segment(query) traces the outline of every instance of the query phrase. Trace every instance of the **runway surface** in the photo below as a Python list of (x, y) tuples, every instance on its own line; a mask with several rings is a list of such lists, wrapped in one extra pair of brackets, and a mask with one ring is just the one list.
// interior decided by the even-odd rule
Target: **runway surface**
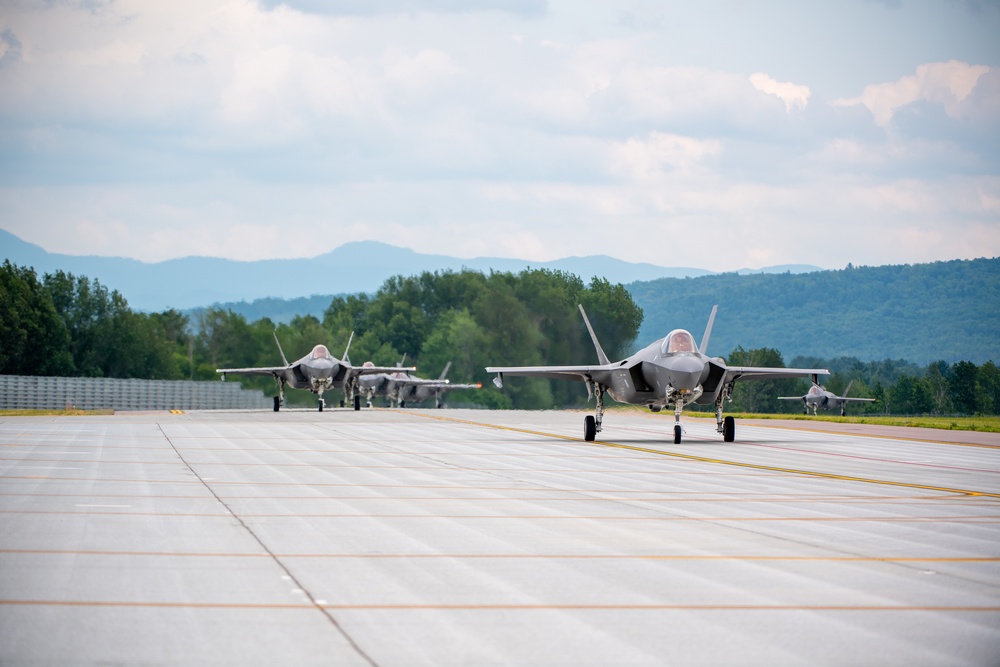
[(1000, 436), (973, 442), (915, 429), (887, 434), (837, 433), (814, 421), (791, 428), (737, 422), (736, 443), (723, 443), (711, 420), (686, 419), (684, 444), (668, 442), (673, 416), (610, 411), (597, 443), (582, 442), (583, 412), (376, 410), (119, 414), (110, 417), (5, 418), (0, 421), (0, 665), (66, 664), (449, 665), (1000, 665)]

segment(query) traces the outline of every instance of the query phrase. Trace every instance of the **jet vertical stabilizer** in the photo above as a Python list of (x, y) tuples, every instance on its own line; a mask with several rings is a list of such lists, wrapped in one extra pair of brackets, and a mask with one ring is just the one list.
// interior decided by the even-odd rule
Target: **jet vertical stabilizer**
[(718, 307), (716, 304), (712, 309), (699, 349), (702, 355), (707, 354), (707, 348)]
[(276, 343), (279, 349), (279, 352), (281, 356), (283, 364), (288, 367), (289, 363), (286, 358), (281, 347), (275, 331), (274, 330), (273, 335)]
[(581, 303), (578, 306), (594, 345), (598, 356), (599, 361), (603, 366), (611, 363), (601, 346)]
[(353, 340), (354, 331), (352, 331), (350, 335), (349, 340), (345, 349), (343, 357), (342, 356), (343, 360), (349, 364), (351, 363), (349, 359), (349, 349)]
[(446, 364), (438, 379), (441, 380), (445, 380), (448, 373), (452, 364), (452, 362), (450, 361), (446, 363)]

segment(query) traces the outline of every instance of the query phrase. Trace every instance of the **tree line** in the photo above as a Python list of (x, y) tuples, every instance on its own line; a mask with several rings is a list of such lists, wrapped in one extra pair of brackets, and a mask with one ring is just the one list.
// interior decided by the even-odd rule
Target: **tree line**
[[(573, 274), (541, 269), (507, 272), (447, 271), (389, 278), (376, 293), (334, 297), (321, 317), (299, 316), (279, 325), (264, 317), (252, 322), (229, 309), (205, 308), (190, 317), (173, 309), (151, 314), (133, 311), (119, 292), (107, 289), (99, 281), (58, 271), (39, 278), (33, 269), (5, 262), (0, 269), (0, 374), (215, 380), (217, 368), (279, 365), (276, 335), (290, 361), (304, 355), (317, 343), (324, 343), (339, 357), (354, 333), (348, 356), (357, 366), (366, 361), (389, 366), (406, 357), (422, 377), (436, 377), (449, 361), (453, 363), (450, 378), (457, 382), (482, 382), (484, 387), (451, 400), (495, 408), (548, 408), (587, 405), (587, 395), (581, 384), (521, 377), (496, 392), (483, 368), (488, 365), (521, 365), (597, 363), (596, 354), (575, 304), (582, 303), (608, 355), (622, 359), (634, 349), (643, 314), (625, 287), (596, 277), (587, 284)], [(820, 381), (839, 395), (852, 379), (851, 397), (875, 397), (877, 402), (850, 406), (850, 411), (895, 414), (1000, 414), (1000, 375), (992, 361), (979, 366), (969, 362), (936, 362), (923, 369), (903, 361), (863, 362), (850, 356), (831, 360), (797, 357), (791, 366), (831, 368), (833, 375)], [(809, 384), (799, 380), (768, 380), (737, 383), (730, 411), (787, 412), (791, 405), (776, 398), (805, 393)], [(779, 350), (767, 347), (747, 349), (737, 346), (726, 358), (730, 365), (786, 366)], [(273, 395), (273, 380), (247, 377), (239, 381)], [(312, 399), (303, 392), (289, 392), (287, 398), (305, 403)]]

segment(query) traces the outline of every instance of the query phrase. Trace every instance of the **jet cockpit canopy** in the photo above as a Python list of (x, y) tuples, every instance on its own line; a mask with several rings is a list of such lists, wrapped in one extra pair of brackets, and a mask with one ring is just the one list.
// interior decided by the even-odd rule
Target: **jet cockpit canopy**
[(332, 358), (331, 355), (326, 346), (319, 344), (314, 347), (310, 356), (313, 360), (320, 359), (326, 359), (328, 360)]
[(661, 346), (661, 354), (665, 355), (680, 354), (691, 354), (696, 353), (697, 349), (692, 336), (688, 331), (681, 329), (675, 329), (668, 334)]

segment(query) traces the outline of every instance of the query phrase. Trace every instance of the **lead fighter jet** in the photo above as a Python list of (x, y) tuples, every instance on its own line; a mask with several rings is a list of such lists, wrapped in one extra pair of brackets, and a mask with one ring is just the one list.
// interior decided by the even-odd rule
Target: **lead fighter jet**
[(718, 306), (713, 308), (700, 345), (696, 347), (692, 335), (684, 329), (677, 329), (626, 359), (612, 363), (605, 354), (581, 304), (579, 308), (596, 350), (600, 365), (573, 366), (486, 367), (487, 372), (498, 374), (493, 383), (502, 388), (504, 375), (532, 376), (580, 381), (586, 384), (589, 395), (597, 396), (596, 414), (586, 416), (584, 426), (584, 440), (593, 441), (602, 428), (605, 392), (618, 402), (645, 405), (655, 412), (667, 407), (673, 407), (675, 416), (674, 443), (680, 444), (683, 431), (680, 421), (681, 411), (686, 405), (715, 403), (717, 430), (726, 442), (733, 442), (735, 438), (735, 422), (732, 416), (722, 417), (722, 403), (731, 397), (735, 382), (742, 379), (787, 378), (810, 377), (815, 383), (818, 375), (830, 373), (825, 369), (771, 368), (767, 367), (728, 367), (722, 358), (710, 358), (705, 354)]
[(358, 377), (367, 374), (415, 370), (415, 367), (404, 368), (367, 366), (363, 367), (353, 367), (348, 357), (348, 352), (353, 336), (353, 332), (342, 359), (338, 359), (331, 354), (326, 346), (321, 344), (316, 345), (310, 353), (292, 363), (287, 361), (275, 333), (275, 338), (284, 366), (216, 369), (225, 382), (227, 374), (250, 375), (272, 375), (278, 385), (279, 395), (274, 397), (274, 411), (278, 412), (284, 401), (284, 388), (286, 384), (292, 388), (309, 390), (318, 395), (318, 410), (323, 411), (325, 404), (323, 392), (334, 387), (342, 387), (348, 400), (353, 399), (354, 410), (360, 410), (360, 395), (355, 393)]

